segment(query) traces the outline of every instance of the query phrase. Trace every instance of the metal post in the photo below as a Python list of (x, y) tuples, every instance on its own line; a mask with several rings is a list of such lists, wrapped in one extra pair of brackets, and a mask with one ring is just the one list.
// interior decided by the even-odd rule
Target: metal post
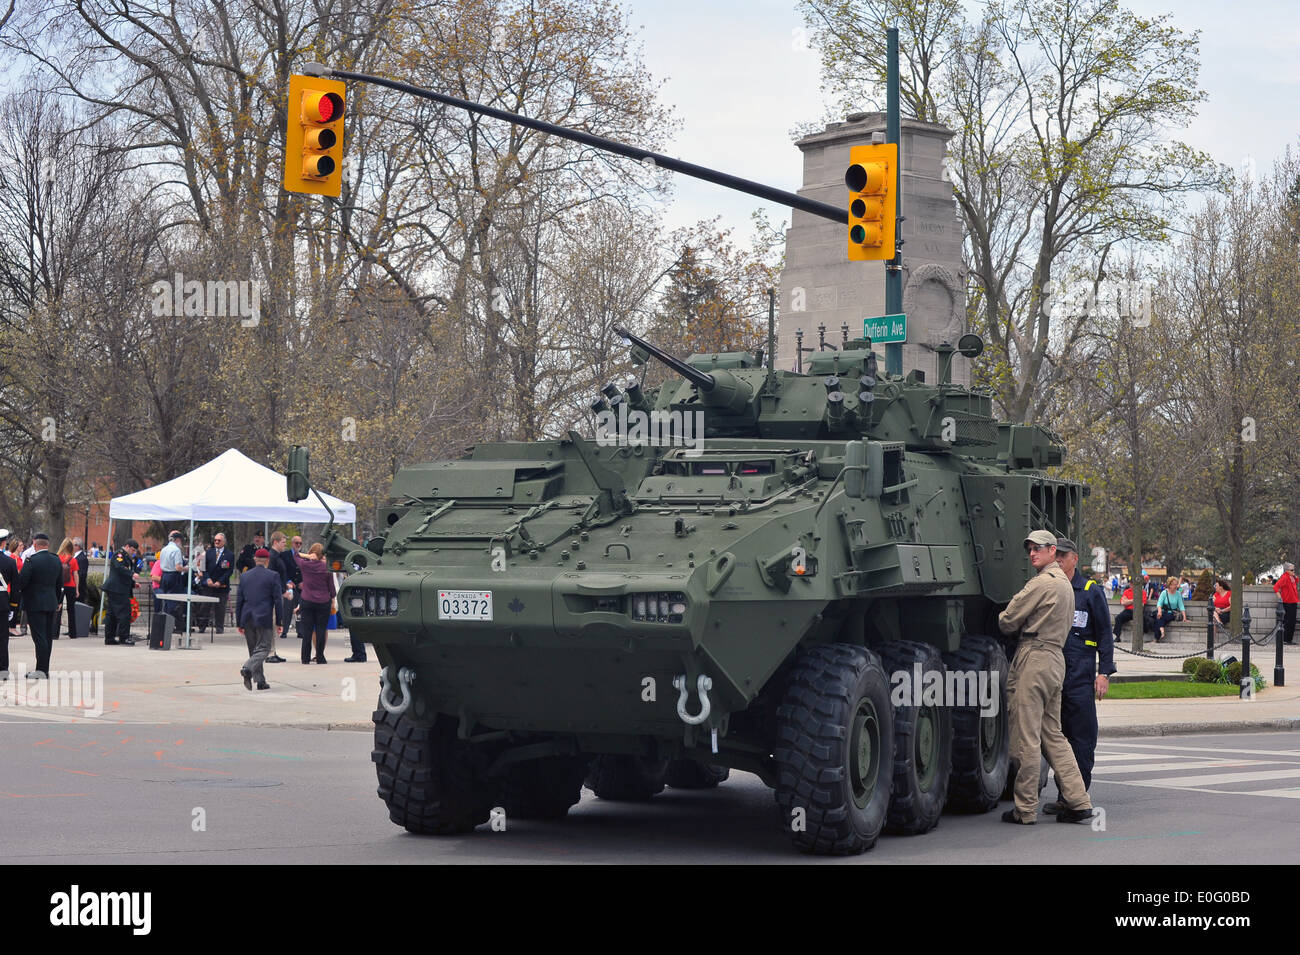
[[(1242, 682), (1239, 686), (1239, 698), (1246, 698), (1244, 690), (1244, 680), (1251, 678), (1250, 647), (1251, 643), (1249, 615), (1243, 611), (1241, 647)], [(1243, 604), (1245, 596), (1243, 591)]]
[(796, 369), (797, 373), (802, 374), (803, 370), (803, 350), (802, 342), (804, 333), (802, 329), (796, 329), (795, 333), (796, 341), (796, 352), (797, 358)]
[[(192, 597), (193, 571), (192, 563), (194, 539), (194, 522), (192, 518), (189, 523), (189, 536), (187, 540), (191, 561), (187, 561), (186, 566), (187, 588), (187, 597)], [(185, 645), (186, 649), (194, 649), (191, 633), (192, 610), (193, 602), (187, 598), (186, 605), (186, 616)]]
[(775, 357), (776, 347), (775, 324), (775, 288), (768, 288), (768, 344), (766, 386), (765, 390), (769, 395), (775, 392)]
[(1214, 660), (1214, 647), (1215, 627), (1213, 601), (1212, 599), (1208, 602), (1207, 625), (1207, 636), (1206, 653), (1207, 659)]
[(1277, 607), (1277, 627), (1275, 631), (1275, 661), (1273, 682), (1275, 687), (1281, 687), (1285, 686), (1284, 654), (1282, 622), (1284, 618), (1284, 610), (1280, 600)]
[[(899, 101), (898, 28), (890, 27), (887, 31), (888, 76), (887, 81), (887, 119), (886, 142), (899, 144), (899, 159), (895, 171), (896, 180), (894, 185), (898, 220), (902, 220), (901, 171), (902, 158)], [(902, 256), (896, 249), (894, 258), (886, 264), (885, 283), (885, 313), (889, 315), (898, 314), (903, 311)], [(885, 348), (886, 371), (890, 374), (899, 375), (903, 373), (902, 365), (903, 343), (886, 343)], [(901, 239), (901, 229), (896, 226), (896, 241)]]

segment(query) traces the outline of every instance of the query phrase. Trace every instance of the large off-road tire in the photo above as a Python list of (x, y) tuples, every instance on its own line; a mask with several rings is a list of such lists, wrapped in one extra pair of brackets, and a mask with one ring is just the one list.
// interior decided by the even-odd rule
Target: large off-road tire
[(704, 789), (715, 788), (729, 777), (730, 768), (688, 759), (678, 759), (669, 762), (665, 775), (667, 785), (676, 789)]
[(993, 716), (983, 717), (978, 700), (953, 709), (952, 769), (949, 779), (947, 808), (954, 812), (985, 813), (995, 808), (1007, 784), (1009, 767), (1009, 726), (1006, 702), (1006, 681), (1009, 665), (1001, 642), (991, 637), (967, 635), (958, 650), (945, 656), (944, 661), (949, 670), (996, 673), (998, 689), (997, 711)]
[(502, 792), (502, 802), (508, 818), (547, 820), (557, 820), (566, 816), (570, 808), (579, 801), (587, 764), (586, 758), (574, 756), (552, 756), (528, 761), (514, 765), (507, 770)]
[(887, 677), (877, 656), (865, 648), (844, 644), (827, 644), (806, 649), (790, 671), (783, 700), (777, 709), (777, 728), (773, 751), (776, 768), (775, 798), (783, 826), (789, 829), (795, 847), (810, 853), (841, 855), (861, 853), (874, 845), (884, 825), (892, 786), (893, 717)]
[[(913, 685), (909, 703), (894, 706), (893, 784), (885, 828), (888, 833), (911, 835), (924, 833), (938, 825), (947, 798), (953, 735), (951, 709), (943, 698), (941, 682), (939, 702), (919, 703), (925, 682), (919, 687)], [(919, 663), (922, 675), (932, 673), (942, 682), (945, 671), (942, 655), (937, 647), (920, 641), (889, 641), (880, 647), (882, 664), (890, 681), (892, 696), (894, 673), (907, 673), (909, 684), (914, 681), (915, 667)]]
[(663, 790), (668, 760), (650, 760), (644, 757), (621, 754), (596, 756), (591, 762), (586, 773), (585, 785), (603, 800), (639, 802), (648, 800)]
[(488, 819), (499, 789), (484, 777), (490, 761), (486, 752), (456, 737), (456, 719), (441, 714), (432, 726), (418, 724), (404, 716), (396, 716), (381, 708), (374, 712), (375, 733), (373, 755), (379, 784), (378, 794), (388, 807), (391, 820), (411, 832), (421, 834), (447, 834), (468, 832)]

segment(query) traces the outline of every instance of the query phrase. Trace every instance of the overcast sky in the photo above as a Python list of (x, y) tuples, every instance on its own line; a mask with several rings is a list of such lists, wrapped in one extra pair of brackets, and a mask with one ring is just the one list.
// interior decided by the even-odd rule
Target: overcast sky
[[(663, 100), (674, 107), (683, 127), (668, 152), (684, 159), (793, 191), (801, 184), (801, 157), (788, 132), (796, 125), (821, 119), (825, 108), (819, 85), (818, 56), (803, 41), (803, 25), (792, 0), (630, 0), (631, 24), (642, 27), (646, 67), (655, 77), (666, 79)], [(1201, 30), (1201, 86), (1209, 97), (1182, 138), (1234, 168), (1250, 155), (1262, 174), (1300, 134), (1300, 5), (1293, 0), (1243, 0), (1226, 6), (1218, 0), (1129, 0), (1128, 7), (1143, 15), (1174, 13), (1174, 24), (1183, 31)], [(738, 237), (748, 237), (750, 213), (764, 202), (681, 176), (674, 176), (676, 198), (667, 215), (670, 229), (721, 213), (723, 227), (735, 227)], [(788, 222), (788, 209), (768, 204), (769, 218)]]

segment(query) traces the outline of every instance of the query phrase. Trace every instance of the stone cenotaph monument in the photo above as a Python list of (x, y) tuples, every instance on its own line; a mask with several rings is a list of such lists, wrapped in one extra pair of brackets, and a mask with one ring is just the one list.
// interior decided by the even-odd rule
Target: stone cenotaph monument
[[(907, 317), (907, 339), (903, 349), (903, 373), (919, 368), (929, 382), (937, 381), (937, 355), (932, 349), (945, 341), (954, 344), (965, 331), (965, 271), (962, 266), (962, 234), (951, 186), (942, 172), (946, 145), (954, 132), (940, 125), (903, 118), (900, 143), (902, 215), (903, 311)], [(847, 257), (847, 227), (794, 209), (786, 240), (786, 261), (781, 275), (778, 368), (796, 369), (796, 330), (802, 330), (803, 348), (819, 349), (819, 325), (825, 325), (825, 343), (839, 347), (847, 324), (850, 338), (862, 337), (864, 319), (885, 315), (885, 267), (883, 262), (850, 262)], [(848, 193), (844, 180), (851, 146), (871, 143), (875, 133), (882, 142), (886, 124), (885, 113), (857, 113), (797, 142), (804, 159), (803, 185), (798, 194), (839, 206), (846, 206)], [(969, 384), (969, 361), (956, 355), (952, 371), (953, 382)], [(874, 345), (884, 371), (884, 344)]]

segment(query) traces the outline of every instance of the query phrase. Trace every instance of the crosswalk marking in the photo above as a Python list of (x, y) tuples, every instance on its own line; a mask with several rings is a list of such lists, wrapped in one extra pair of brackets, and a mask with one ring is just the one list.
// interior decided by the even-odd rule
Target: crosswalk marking
[(1233, 760), (1210, 760), (1198, 761), (1146, 763), (1117, 765), (1094, 766), (1093, 775), (1112, 773), (1116, 774), (1158, 772), (1173, 770), (1183, 771), (1195, 769), (1230, 767), (1259, 766), (1283, 761), (1231, 759)]
[(1217, 746), (1195, 746), (1171, 745), (1155, 743), (1140, 743), (1123, 740), (1108, 740), (1105, 744), (1108, 748), (1116, 746), (1129, 748), (1154, 749), (1162, 751), (1197, 752), (1210, 752), (1218, 754), (1232, 754), (1300, 757), (1300, 751), (1294, 750), (1275, 750), (1232, 748)]
[(1094, 781), (1098, 784), (1196, 792), (1224, 795), (1300, 799), (1300, 751), (1226, 747), (1211, 745), (1201, 746), (1189, 741), (1179, 744), (1116, 740), (1104, 742), (1093, 769)]
[(1286, 788), (1282, 789), (1259, 790), (1242, 793), (1235, 793), (1238, 795), (1250, 795), (1265, 796), (1300, 799), (1300, 788)]
[(1300, 767), (1288, 770), (1271, 770), (1176, 777), (1166, 777), (1140, 781), (1145, 784), (1160, 788), (1180, 788), (1186, 786), (1195, 786), (1200, 787), (1224, 783), (1248, 782), (1254, 780), (1300, 778)]

